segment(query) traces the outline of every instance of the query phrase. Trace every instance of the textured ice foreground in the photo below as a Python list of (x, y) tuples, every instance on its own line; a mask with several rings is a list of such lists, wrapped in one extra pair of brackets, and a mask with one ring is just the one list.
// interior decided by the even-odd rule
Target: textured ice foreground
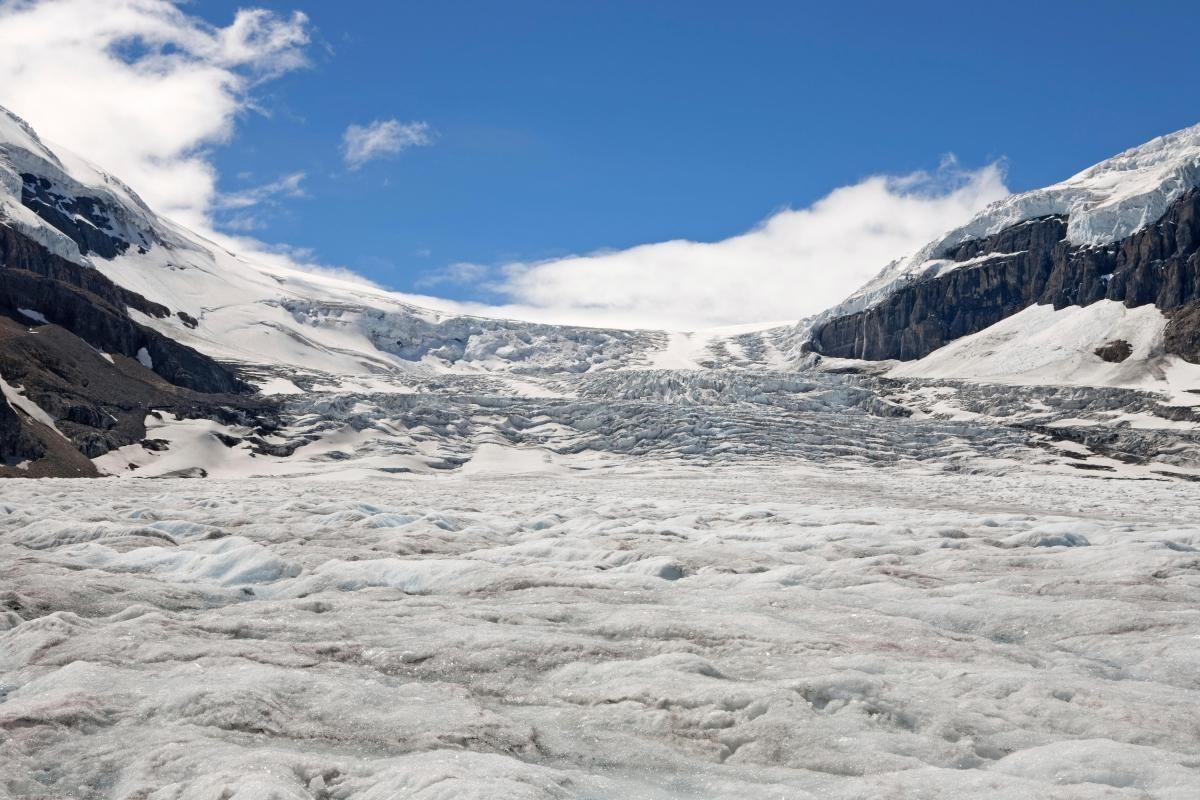
[(284, 481), (7, 482), (0, 503), (0, 791), (14, 797), (206, 798), (1197, 798), (1200, 787), (1200, 486), (1026, 472), (995, 476), (804, 465), (583, 477), (466, 477), (347, 483)]

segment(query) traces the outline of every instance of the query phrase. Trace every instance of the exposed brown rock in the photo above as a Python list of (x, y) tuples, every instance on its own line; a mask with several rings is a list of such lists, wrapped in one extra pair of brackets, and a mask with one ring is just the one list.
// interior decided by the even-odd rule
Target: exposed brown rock
[(44, 454), (45, 448), (27, 431), (20, 415), (4, 398), (0, 396), (0, 453), (3, 457), (0, 461), (0, 466), (13, 466), (19, 463), (39, 458)]
[(9, 227), (0, 225), (0, 267), (11, 270), (23, 270), (82, 290), (103, 300), (115, 308), (132, 308), (153, 317), (161, 318), (170, 315), (169, 309), (138, 294), (120, 287), (96, 270), (78, 265), (51, 252), (41, 244)]
[(1130, 343), (1124, 340), (1116, 339), (1108, 342), (1094, 350), (1094, 353), (1104, 361), (1112, 363), (1119, 363), (1125, 361), (1132, 353), (1132, 347)]
[(1167, 312), (1168, 323), (1164, 331), (1164, 345), (1167, 352), (1173, 353), (1191, 362), (1200, 363), (1200, 301), (1196, 301)]
[[(274, 405), (259, 396), (228, 367), (131, 319), (129, 308), (160, 318), (170, 314), (169, 309), (120, 287), (95, 270), (63, 259), (15, 230), (0, 225), (0, 373), (10, 384), (22, 386), (23, 394), (54, 418), (62, 435), (0, 401), (0, 477), (84, 476), (97, 474), (89, 459), (145, 438), (145, 415), (154, 408), (183, 417), (251, 419), (270, 412)], [(18, 309), (32, 309), (50, 322), (35, 322)], [(154, 366), (150, 370), (136, 358), (143, 348)]]
[[(146, 435), (144, 420), (152, 409), (187, 418), (217, 418), (227, 422), (252, 421), (271, 414), (275, 405), (267, 398), (229, 394), (203, 394), (172, 384), (134, 359), (117, 354), (111, 356), (111, 362), (84, 341), (58, 325), (51, 324), (31, 326), (10, 317), (0, 316), (0, 372), (10, 384), (22, 386), (24, 395), (54, 418), (60, 431), (69, 441), (54, 433), (52, 438), (36, 436), (45, 445), (64, 443), (73, 448), (86, 461), (119, 447), (142, 441)], [(57, 460), (70, 470), (60, 474), (75, 475), (79, 465), (59, 456)], [(15, 450), (2, 450), (9, 462), (24, 460)], [(33, 429), (26, 424), (26, 432), (39, 433)], [(0, 409), (0, 428), (5, 416)]]

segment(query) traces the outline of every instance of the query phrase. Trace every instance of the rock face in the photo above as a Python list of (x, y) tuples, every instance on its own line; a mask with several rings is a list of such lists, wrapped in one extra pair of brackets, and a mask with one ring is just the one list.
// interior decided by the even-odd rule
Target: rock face
[(46, 449), (32, 436), (26, 431), (18, 414), (5, 399), (0, 398), (0, 466), (11, 467), (19, 463), (40, 458)]
[(1117, 339), (1105, 343), (1104, 345), (1095, 349), (1094, 353), (1103, 360), (1110, 363), (1120, 363), (1129, 358), (1133, 351), (1132, 345), (1128, 341)]
[(0, 225), (0, 312), (19, 315), (21, 309), (33, 310), (76, 335), (92, 346), (107, 353), (136, 357), (143, 348), (151, 358), (155, 372), (172, 384), (204, 393), (247, 393), (252, 389), (237, 378), (232, 371), (194, 350), (133, 321), (125, 310), (130, 307), (150, 316), (163, 317), (170, 313), (169, 309), (115, 284), (98, 272), (58, 257), (39, 244), (11, 229)]
[(1194, 363), (1200, 363), (1200, 300), (1179, 307), (1166, 312), (1169, 320), (1164, 332), (1164, 344), (1166, 350)]
[(21, 200), (23, 204), (52, 226), (69, 236), (76, 244), (82, 255), (96, 254), (109, 260), (127, 251), (131, 243), (106, 232), (111, 226), (112, 220), (99, 199), (92, 197), (73, 197), (57, 192), (52, 182), (45, 178), (24, 172), (21, 176), (23, 183)]
[(0, 225), (0, 269), (23, 271), (80, 289), (105, 301), (108, 305), (118, 308), (129, 307), (153, 317), (163, 318), (171, 312), (166, 307), (150, 301), (138, 294), (118, 286), (94, 269), (88, 269), (54, 254), (37, 242), (5, 225)]
[[(55, 431), (15, 410), (15, 423), (7, 405), (0, 409), (0, 460), (11, 469), (0, 469), (0, 476), (36, 477), (96, 474), (89, 459), (146, 438), (145, 418), (152, 411), (184, 418), (211, 418), (270, 430), (276, 405), (268, 398), (250, 395), (201, 393), (173, 385), (132, 357), (100, 353), (78, 336), (55, 324), (41, 324), (0, 315), (0, 375), (55, 421)], [(26, 460), (35, 462), (26, 470), (16, 472), (10, 468)]]
[(118, 286), (97, 271), (59, 257), (19, 232), (0, 224), (0, 375), (11, 384), (20, 386), (25, 396), (56, 420), (61, 436), (0, 400), (0, 475), (67, 476), (97, 474), (89, 459), (145, 437), (144, 418), (152, 408), (194, 418), (246, 413), (252, 416), (269, 413), (270, 403), (250, 396), (254, 390), (226, 366), (133, 320), (129, 308), (161, 319), (171, 310)]
[(1194, 359), (1200, 351), (1200, 313), (1194, 304), (1200, 302), (1200, 190), (1191, 190), (1176, 200), (1159, 221), (1118, 242), (1102, 246), (1074, 246), (1066, 241), (1068, 218), (1058, 215), (1029, 220), (982, 239), (965, 242), (940, 255), (950, 262), (971, 262), (904, 286), (871, 308), (830, 320), (813, 329), (811, 349), (827, 356), (872, 360), (920, 358), (957, 338), (980, 331), (1033, 304), (1052, 304), (1056, 309), (1110, 299), (1133, 307), (1153, 303), (1172, 319), (1172, 329), (1166, 338), (1167, 352)]

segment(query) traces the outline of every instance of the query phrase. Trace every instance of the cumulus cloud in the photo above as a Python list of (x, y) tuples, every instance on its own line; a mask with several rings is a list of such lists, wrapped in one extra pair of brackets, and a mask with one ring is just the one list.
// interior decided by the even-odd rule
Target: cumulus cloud
[(513, 263), (491, 268), (489, 280), (460, 265), (436, 278), (441, 283), (457, 274), (509, 299), (502, 312), (549, 321), (629, 327), (664, 327), (695, 329), (760, 322), (795, 320), (821, 311), (845, 298), (891, 261), (914, 252), (940, 234), (963, 223), (984, 206), (1007, 195), (1002, 168), (995, 163), (976, 170), (963, 170), (950, 158), (937, 171), (898, 176), (875, 176), (836, 190), (806, 208), (779, 211), (745, 234), (711, 243), (678, 240), (642, 245), (628, 249), (529, 263)]
[(345, 162), (353, 171), (372, 160), (395, 155), (409, 148), (433, 144), (433, 135), (429, 125), (424, 122), (411, 122), (403, 123), (396, 119), (376, 120), (365, 126), (354, 124), (350, 125), (343, 134), (342, 151)]
[(228, 27), (215, 27), (187, 14), (167, 0), (0, 0), (0, 103), (28, 120), (49, 143), (72, 150), (131, 184), (155, 209), (201, 230), (209, 225), (211, 211), (220, 205), (216, 172), (205, 149), (228, 141), (238, 115), (252, 106), (250, 90), (261, 82), (302, 66), (309, 37), (307, 17), (298, 12), (286, 17), (260, 9), (239, 10)]

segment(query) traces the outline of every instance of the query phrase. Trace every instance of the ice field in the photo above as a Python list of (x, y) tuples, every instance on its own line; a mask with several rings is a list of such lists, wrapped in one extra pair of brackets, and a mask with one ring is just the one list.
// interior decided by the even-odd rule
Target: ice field
[(621, 473), (464, 474), (339, 482), (315, 480), (131, 480), (6, 482), (0, 504), (0, 796), (60, 798), (537, 800), (555, 798), (1197, 798), (1200, 790), (1200, 485), (1184, 481), (1017, 469), (981, 475), (926, 466), (795, 465), (697, 469), (664, 465)]

